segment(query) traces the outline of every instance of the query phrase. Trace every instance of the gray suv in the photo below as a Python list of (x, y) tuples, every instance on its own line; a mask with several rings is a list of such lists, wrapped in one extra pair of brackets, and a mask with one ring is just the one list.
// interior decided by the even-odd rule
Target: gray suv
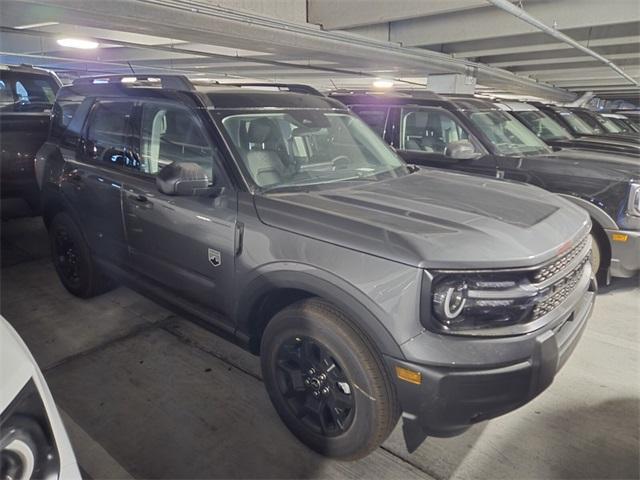
[(412, 451), (428, 436), (454, 436), (474, 424), (520, 407), (548, 387), (577, 344), (593, 307), (595, 289), (590, 262), (590, 222), (587, 213), (557, 196), (533, 186), (408, 166), (370, 129), (340, 103), (303, 86), (269, 85), (196, 87), (182, 77), (113, 77), (80, 79), (60, 90), (54, 109), (51, 136), (37, 156), (36, 172), (42, 189), (44, 220), (49, 230), (55, 267), (65, 288), (79, 297), (92, 297), (120, 281), (204, 321), (261, 357), (264, 384), (280, 417), (298, 438), (321, 454), (346, 459), (364, 457), (386, 439), (401, 415), (408, 449)]

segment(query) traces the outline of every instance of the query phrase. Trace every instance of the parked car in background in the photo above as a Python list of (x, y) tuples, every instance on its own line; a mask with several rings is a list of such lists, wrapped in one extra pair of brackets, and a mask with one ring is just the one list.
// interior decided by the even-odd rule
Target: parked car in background
[(640, 270), (640, 163), (635, 157), (570, 149), (554, 152), (523, 124), (491, 101), (468, 97), (443, 97), (433, 94), (410, 95), (401, 93), (373, 94), (355, 92), (331, 95), (346, 104), (397, 150), (400, 155), (409, 163), (529, 183), (561, 195), (588, 211), (593, 221), (594, 255), (594, 267), (602, 281), (608, 281), (609, 276), (630, 277)]
[(14, 480), (45, 479), (80, 480), (81, 477), (73, 451), (63, 424), (43, 375), (24, 342), (4, 318), (0, 316), (0, 376), (2, 383), (0, 390), (0, 457), (2, 478)]
[(363, 457), (382, 444), (402, 415), (404, 437), (412, 451), (428, 436), (453, 436), (473, 424), (518, 408), (543, 391), (568, 358), (584, 329), (596, 296), (590, 260), (590, 219), (583, 209), (535, 187), (407, 166), (388, 146), (342, 104), (307, 87), (275, 84), (195, 86), (182, 77), (115, 77), (80, 79), (60, 90), (54, 111), (52, 135), (38, 154), (37, 167), (45, 201), (44, 219), (51, 239), (54, 264), (63, 285), (77, 297), (90, 297), (108, 288), (111, 277), (202, 319), (260, 356), (264, 381), (275, 409), (292, 432), (309, 447), (325, 455), (348, 459)]
[(59, 81), (53, 73), (28, 66), (14, 66), (0, 65), (0, 137), (2, 141), (2, 148), (0, 154), (0, 181), (1, 201), (0, 210), (3, 218), (38, 214), (40, 207), (39, 189), (34, 176), (34, 164), (35, 154), (47, 138), (49, 131), (51, 109), (60, 85)]
[(611, 119), (597, 112), (584, 108), (573, 107), (569, 109), (573, 112), (592, 128), (592, 129), (598, 133), (603, 133), (608, 135), (630, 137), (636, 140), (640, 145), (640, 138), (635, 138), (638, 136), (633, 132), (629, 132), (621, 127)]
[(535, 134), (552, 148), (577, 148), (587, 150), (605, 151), (615, 153), (635, 155), (640, 155), (640, 145), (632, 144), (622, 141), (604, 139), (594, 136), (585, 136), (575, 137), (564, 127), (547, 113), (532, 105), (524, 102), (506, 101), (500, 101), (495, 104), (507, 111), (530, 129)]
[(618, 113), (610, 113), (604, 112), (599, 114), (605, 118), (609, 119), (621, 129), (623, 134), (624, 133), (639, 135), (637, 134), (640, 133), (640, 125), (637, 125), (626, 116)]
[(638, 140), (629, 136), (616, 134), (604, 133), (600, 127), (593, 128), (587, 123), (574, 111), (564, 107), (536, 102), (528, 102), (550, 116), (563, 126), (573, 135), (577, 137), (582, 137), (586, 136), (603, 140), (616, 142), (618, 144), (625, 144), (638, 149)]
[(624, 115), (628, 122), (634, 125), (640, 132), (640, 110), (622, 109), (624, 110), (614, 110), (613, 113), (621, 114)]

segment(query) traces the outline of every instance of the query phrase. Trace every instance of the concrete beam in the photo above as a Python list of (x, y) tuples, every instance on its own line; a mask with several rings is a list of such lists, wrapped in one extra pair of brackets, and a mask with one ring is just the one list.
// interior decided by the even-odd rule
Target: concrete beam
[[(390, 41), (400, 43), (406, 46), (417, 46), (481, 40), (486, 39), (539, 32), (536, 28), (521, 21), (505, 12), (492, 7), (487, 7), (466, 11), (461, 11), (435, 17), (419, 18), (390, 23)], [(616, 0), (614, 9), (609, 2), (590, 1), (587, 8), (583, 0), (555, 0), (557, 1), (527, 4), (526, 11), (548, 25), (555, 25), (562, 31), (575, 28), (588, 27), (595, 25), (610, 25), (628, 22), (640, 22), (640, 11), (635, 0)]]
[[(210, 7), (195, 0), (187, 4), (178, 0), (86, 0), (82, 2), (75, 0), (3, 0), (3, 21), (8, 8), (14, 16), (24, 11), (37, 10), (41, 18), (68, 24), (98, 28), (116, 28), (121, 31), (155, 35), (193, 43), (249, 50), (259, 50), (266, 53), (302, 55), (338, 55), (358, 61), (365, 61), (384, 66), (396, 76), (403, 76), (403, 70), (421, 70), (424, 75), (436, 73), (458, 73), (467, 74), (471, 71), (477, 71), (477, 78), (487, 84), (503, 85), (522, 93), (536, 94), (561, 101), (570, 101), (574, 94), (554, 89), (526, 78), (517, 77), (506, 71), (468, 62), (453, 59), (448, 56), (417, 49), (409, 49), (387, 42), (378, 42), (343, 33), (325, 32), (309, 25), (275, 20), (218, 7)], [(251, 57), (237, 57), (241, 61), (260, 61)], [(361, 73), (348, 70), (347, 62), (342, 73)], [(314, 70), (323, 70), (323, 67), (309, 67)], [(282, 67), (289, 68), (284, 61)]]
[(366, 8), (363, 8), (363, 0), (308, 0), (308, 21), (322, 26), (326, 30), (344, 29), (368, 25), (386, 23), (420, 17), (437, 15), (487, 6), (485, 0), (442, 0), (436, 1), (414, 0), (366, 0)]

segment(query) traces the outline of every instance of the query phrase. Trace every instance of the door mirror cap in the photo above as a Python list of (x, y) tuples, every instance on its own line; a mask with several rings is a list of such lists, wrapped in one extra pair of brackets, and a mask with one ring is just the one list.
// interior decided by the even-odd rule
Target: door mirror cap
[(466, 160), (478, 158), (482, 153), (477, 152), (474, 146), (470, 141), (466, 140), (460, 140), (458, 141), (450, 142), (447, 146), (445, 150), (445, 155), (448, 157), (461, 160)]
[(164, 194), (175, 196), (193, 196), (198, 195), (209, 190), (210, 185), (214, 182), (210, 179), (206, 172), (200, 165), (190, 162), (174, 162), (161, 169), (156, 178), (156, 184), (159, 191)]

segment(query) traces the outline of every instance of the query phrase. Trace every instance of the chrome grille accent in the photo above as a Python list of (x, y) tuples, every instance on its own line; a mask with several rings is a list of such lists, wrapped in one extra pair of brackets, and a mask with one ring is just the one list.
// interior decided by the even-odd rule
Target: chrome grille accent
[(562, 273), (572, 262), (575, 259), (582, 253), (586, 245), (589, 240), (589, 236), (587, 235), (570, 251), (561, 257), (542, 267), (534, 272), (533, 279), (534, 283), (540, 283), (550, 279), (556, 275)]
[[(534, 281), (546, 285), (542, 290), (542, 294), (540, 300), (534, 308), (532, 314), (533, 320), (537, 319), (549, 313), (561, 304), (575, 289), (584, 271), (585, 266), (591, 259), (591, 248), (587, 248), (590, 241), (589, 236), (586, 236), (580, 243), (569, 252), (560, 258), (541, 268), (534, 275)], [(558, 275), (557, 280), (546, 286), (549, 281), (554, 279)]]

